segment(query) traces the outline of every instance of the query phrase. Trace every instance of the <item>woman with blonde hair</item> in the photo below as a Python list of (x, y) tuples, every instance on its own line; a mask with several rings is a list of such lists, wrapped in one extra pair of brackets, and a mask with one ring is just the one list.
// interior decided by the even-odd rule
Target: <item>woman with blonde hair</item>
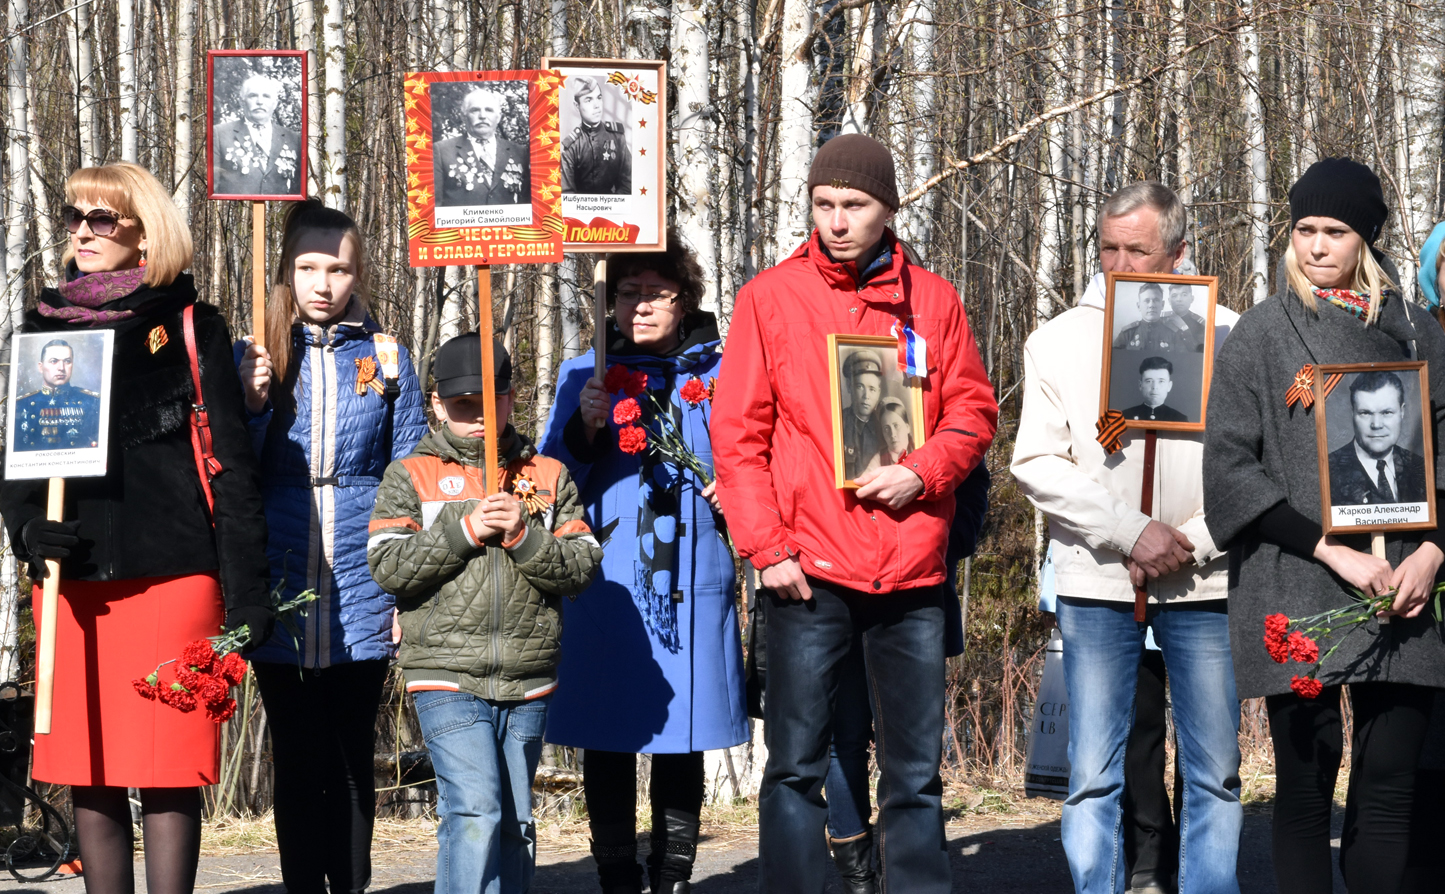
[[(87, 892), (128, 892), (134, 890), (129, 786), (140, 790), (149, 892), (179, 894), (193, 889), (200, 845), (201, 787), (219, 782), (219, 721), (203, 710), (182, 711), (139, 695), (133, 685), (194, 640), (245, 626), (253, 643), (264, 641), (273, 625), (262, 506), (227, 325), (217, 308), (198, 303), (191, 275), (192, 241), (187, 227), (164, 188), (143, 167), (120, 163), (78, 170), (68, 179), (62, 215), (70, 235), (63, 282), (42, 292), (22, 331), (66, 333), (105, 329), (115, 331), (106, 476), (67, 480), (62, 522), (46, 520), (46, 481), (6, 480), (0, 490), (0, 508), (18, 559), (29, 561), (35, 588), (35, 617), (41, 617), (41, 587), (46, 558), (60, 560), (52, 732), (35, 736), (34, 778), (71, 787)], [(192, 442), (199, 404), (207, 409), (214, 463)]]
[[(1372, 248), (1388, 214), (1379, 180), (1368, 167), (1348, 159), (1329, 158), (1312, 165), (1290, 191), (1292, 230), (1283, 263), (1285, 281), (1275, 296), (1244, 313), (1214, 363), (1204, 455), (1204, 509), (1210, 533), (1230, 554), (1229, 622), (1238, 696), (1266, 698), (1276, 769), (1273, 852), (1277, 884), (1281, 894), (1328, 894), (1332, 889), (1330, 809), (1342, 755), (1341, 698), (1347, 687), (1353, 712), (1352, 762), (1340, 854), (1341, 869), (1351, 894), (1400, 891), (1408, 854), (1415, 771), (1436, 691), (1445, 685), (1445, 648), (1439, 628), (1423, 610), (1445, 559), (1445, 531), (1386, 533), (1384, 559), (1372, 555), (1369, 535), (1322, 535), (1317, 412), (1288, 396), (1298, 375), (1321, 364), (1427, 360), (1432, 398), (1424, 437), (1436, 443), (1445, 412), (1445, 334), (1431, 316), (1402, 297), (1387, 261)], [(1314, 682), (1300, 683), (1301, 665), (1274, 663), (1264, 646), (1265, 616), (1279, 612), (1296, 619), (1352, 603), (1352, 587), (1373, 597), (1395, 593), (1388, 623), (1370, 624), (1346, 636), (1319, 638), (1320, 653), (1336, 648)], [(1358, 470), (1377, 486), (1398, 494), (1402, 482), (1382, 459), (1378, 469)], [(1445, 463), (1437, 449), (1435, 482), (1445, 483)], [(1420, 407), (1406, 405), (1403, 412), (1419, 417)]]

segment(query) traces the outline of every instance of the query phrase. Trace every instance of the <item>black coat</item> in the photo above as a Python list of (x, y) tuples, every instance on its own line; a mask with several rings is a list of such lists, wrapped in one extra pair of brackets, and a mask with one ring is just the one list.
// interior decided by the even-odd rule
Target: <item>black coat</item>
[[(172, 285), (159, 289), (146, 287), (106, 305), (106, 309), (136, 308), (137, 317), (106, 325), (115, 331), (109, 447), (106, 476), (66, 480), (64, 520), (79, 521), (80, 544), (61, 565), (62, 578), (103, 581), (219, 571), (226, 607), (270, 604), (266, 527), (259, 487), (258, 465), (247, 430), (241, 387), (232, 353), (232, 339), (218, 308), (196, 303), (194, 321), (203, 392), (210, 416), (215, 454), (224, 469), (212, 482), (215, 504), (213, 529), (193, 452), (189, 420), (193, 389), (182, 324), (182, 308), (196, 301), (192, 277), (183, 273)], [(47, 481), (42, 479), (6, 481), (0, 487), (0, 509), (18, 559), (29, 560), (20, 531), (29, 520), (45, 515)], [(84, 326), (44, 317), (33, 309), (27, 315), (22, 331), (73, 331)], [(147, 337), (158, 325), (165, 329), (165, 344), (152, 354)], [(47, 289), (40, 300), (52, 305), (66, 304), (55, 289)]]
[(1351, 442), (1329, 454), (1329, 478), (1332, 506), (1423, 502), (1427, 499), (1425, 470), (1423, 457), (1398, 446), (1393, 447), (1393, 461), (1395, 473), (1395, 494), (1381, 492), (1376, 481), (1369, 476), (1359, 460), (1355, 448), (1355, 441)]

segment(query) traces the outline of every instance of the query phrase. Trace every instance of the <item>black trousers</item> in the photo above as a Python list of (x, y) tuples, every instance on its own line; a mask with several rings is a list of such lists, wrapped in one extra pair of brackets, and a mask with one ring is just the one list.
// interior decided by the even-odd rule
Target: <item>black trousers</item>
[[(1340, 852), (1340, 866), (1350, 894), (1394, 894), (1402, 889), (1410, 846), (1410, 829), (1417, 767), (1436, 689), (1382, 682), (1349, 684), (1353, 714), (1352, 763)], [(1276, 767), (1276, 795), (1273, 820), (1273, 857), (1279, 894), (1329, 894), (1332, 890), (1330, 817), (1335, 784), (1342, 757), (1341, 687), (1327, 687), (1317, 699), (1303, 699), (1293, 694), (1270, 696), (1267, 701)]]
[(371, 882), (370, 850), (375, 810), (374, 756), (376, 718), (388, 667), (384, 660), (368, 660), (303, 671), (290, 664), (253, 663), (271, 732), (275, 785), (274, 812), (283, 881), (288, 894), (325, 894), (329, 878), (331, 894), (360, 894)]
[[(587, 749), (584, 753), (583, 766), (584, 793), (590, 822), (593, 826), (614, 826), (636, 827), (636, 754)], [(651, 764), (650, 797), (654, 825), (667, 809), (700, 816), (705, 784), (703, 752), (653, 754)]]
[[(1145, 649), (1140, 663), (1136, 691), (1135, 716), (1125, 755), (1125, 786), (1123, 798), (1124, 826), (1123, 843), (1131, 887), (1139, 887), (1152, 882), (1171, 890), (1173, 876), (1177, 873), (1179, 840), (1177, 824), (1178, 804), (1172, 804), (1165, 782), (1167, 725), (1166, 670), (1162, 651)], [(1176, 754), (1176, 803), (1183, 789), (1178, 780), (1178, 763)]]

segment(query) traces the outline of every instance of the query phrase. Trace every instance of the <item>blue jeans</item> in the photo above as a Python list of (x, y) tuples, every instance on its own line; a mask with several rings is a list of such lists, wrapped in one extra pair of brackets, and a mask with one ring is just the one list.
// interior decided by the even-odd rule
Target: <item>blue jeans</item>
[(1131, 604), (1088, 601), (1059, 596), (1056, 618), (1064, 640), (1064, 670), (1070, 705), (1069, 756), (1071, 764), (1069, 795), (1063, 806), (1062, 839), (1078, 894), (1120, 894), (1127, 884), (1122, 836), (1122, 798), (1125, 748), (1132, 727), (1136, 685), (1146, 628), (1151, 626), (1167, 667), (1184, 789), (1180, 821), (1179, 894), (1238, 894), (1237, 858), (1243, 815), (1239, 795), (1239, 712), (1229, 643), (1228, 618), (1222, 603), (1161, 608), (1152, 605), (1147, 623), (1134, 622)]
[(872, 739), (872, 720), (860, 640), (846, 661), (838, 685), (833, 714), (833, 734), (829, 765), (824, 786), (828, 809), (828, 833), (834, 840), (846, 840), (858, 837), (868, 831), (871, 814), (868, 765), (869, 761), (869, 745)]
[(426, 691), (413, 693), (419, 721), (436, 776), (440, 817), (435, 894), (521, 894), (529, 889), (535, 868), (536, 834), (531, 811), (531, 783), (540, 758), (549, 695), (526, 702), (494, 702), (460, 692)]
[(760, 889), (777, 894), (822, 894), (829, 857), (825, 831), (829, 811), (822, 794), (833, 734), (835, 702), (847, 661), (860, 634), (880, 772), (877, 839), (881, 863), (880, 891), (902, 894), (946, 894), (952, 887), (941, 806), (941, 764), (945, 692), (942, 586), (877, 595), (855, 591), (810, 578), (814, 599), (790, 602), (768, 594), (767, 621), (768, 672), (764, 732), (769, 754), (760, 792)]

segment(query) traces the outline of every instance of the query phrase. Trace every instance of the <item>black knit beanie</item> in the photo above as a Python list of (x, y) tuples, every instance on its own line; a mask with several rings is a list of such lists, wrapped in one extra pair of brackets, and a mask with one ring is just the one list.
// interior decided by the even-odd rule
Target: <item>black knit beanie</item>
[(809, 173), (807, 184), (810, 196), (814, 187), (820, 185), (858, 189), (873, 196), (895, 211), (900, 207), (896, 184), (894, 160), (888, 149), (871, 137), (860, 134), (842, 134), (827, 141), (815, 154)]
[(1370, 245), (1374, 244), (1380, 233), (1389, 211), (1384, 198), (1380, 180), (1368, 166), (1350, 158), (1324, 158), (1311, 165), (1290, 190), (1291, 226), (1306, 217), (1317, 216), (1333, 218), (1347, 224)]

